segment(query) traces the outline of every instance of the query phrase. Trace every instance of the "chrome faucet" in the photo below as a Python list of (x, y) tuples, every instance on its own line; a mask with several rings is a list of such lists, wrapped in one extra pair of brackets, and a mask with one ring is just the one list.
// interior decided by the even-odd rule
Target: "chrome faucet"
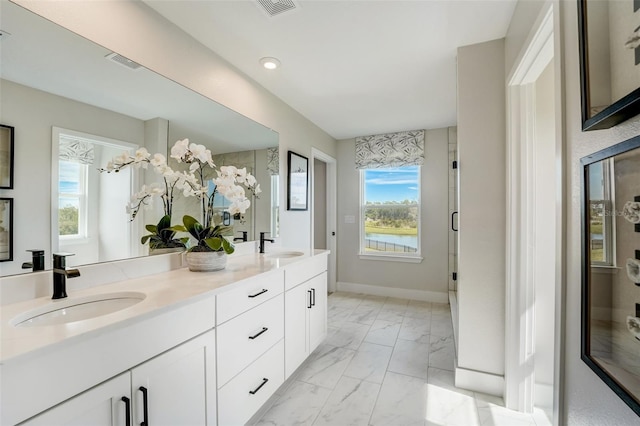
[(44, 270), (44, 255), (45, 251), (40, 249), (25, 250), (32, 253), (32, 262), (24, 262), (22, 265), (22, 269), (27, 269), (31, 268), (33, 272), (40, 271)]
[(61, 299), (67, 297), (66, 288), (66, 278), (74, 278), (80, 276), (80, 273), (78, 269), (66, 269), (66, 257), (74, 255), (73, 253), (58, 253), (53, 255), (53, 294), (52, 299)]
[(267, 241), (273, 243), (276, 241), (273, 239), (269, 239), (265, 238), (265, 234), (269, 233), (267, 232), (260, 232), (259, 249), (259, 253), (265, 253), (264, 249), (265, 241)]

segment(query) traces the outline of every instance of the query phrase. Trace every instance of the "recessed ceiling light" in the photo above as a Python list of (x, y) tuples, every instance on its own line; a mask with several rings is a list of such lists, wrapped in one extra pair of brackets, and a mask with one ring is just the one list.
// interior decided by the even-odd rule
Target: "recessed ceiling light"
[(263, 67), (269, 70), (273, 70), (279, 67), (280, 67), (280, 62), (278, 59), (271, 57), (265, 57), (260, 59), (260, 63), (261, 63)]

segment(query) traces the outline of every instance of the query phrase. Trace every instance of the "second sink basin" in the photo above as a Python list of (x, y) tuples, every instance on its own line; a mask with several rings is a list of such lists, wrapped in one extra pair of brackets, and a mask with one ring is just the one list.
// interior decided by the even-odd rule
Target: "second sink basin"
[(277, 252), (267, 253), (263, 256), (270, 258), (284, 259), (289, 258), (301, 256), (305, 253), (297, 251), (296, 251), (281, 251)]
[(58, 301), (53, 301), (49, 304), (26, 312), (14, 318), (11, 322), (12, 326), (23, 327), (54, 325), (67, 323), (89, 319), (115, 312), (128, 308), (140, 302), (146, 298), (145, 294), (137, 292), (121, 292), (89, 296), (82, 298), (65, 299)]

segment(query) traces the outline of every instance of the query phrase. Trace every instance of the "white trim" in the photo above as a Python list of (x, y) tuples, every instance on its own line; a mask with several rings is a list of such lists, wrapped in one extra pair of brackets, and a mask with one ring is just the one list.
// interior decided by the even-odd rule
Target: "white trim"
[[(310, 171), (311, 169), (311, 182), (310, 186), (311, 190), (310, 199), (313, 200), (313, 192), (314, 184), (313, 180), (315, 175), (314, 166), (314, 160), (318, 159), (326, 164), (326, 236), (327, 248), (330, 252), (328, 256), (328, 291), (332, 292), (336, 291), (337, 270), (337, 259), (336, 254), (337, 248), (335, 231), (337, 231), (337, 160), (333, 157), (313, 147), (312, 146), (311, 151)], [(310, 248), (314, 250), (314, 209), (310, 208)]]
[[(554, 2), (547, 2), (543, 7), (524, 46), (526, 46), (515, 62), (516, 66), (508, 77), (507, 106), (507, 189), (506, 281), (505, 298), (506, 305), (505, 332), (505, 370), (504, 391), (505, 407), (526, 412), (533, 412), (534, 399), (535, 311), (532, 307), (535, 303), (534, 265), (531, 250), (535, 243), (535, 232), (533, 210), (535, 203), (534, 149), (535, 97), (532, 85), (553, 58), (555, 41), (554, 32)], [(557, 93), (561, 87), (555, 87)]]
[(397, 262), (412, 263), (421, 263), (424, 258), (420, 256), (416, 256), (406, 255), (405, 256), (389, 254), (360, 254), (359, 257), (362, 260), (385, 261)]
[(553, 407), (554, 392), (553, 385), (549, 384), (535, 383), (534, 388), (534, 396), (535, 406), (541, 408), (545, 410)]
[(364, 284), (344, 282), (339, 282), (336, 283), (338, 291), (390, 297), (439, 303), (448, 303), (448, 292), (436, 292), (420, 290), (386, 287)]
[(455, 385), (456, 387), (486, 394), (502, 397), (505, 386), (505, 380), (504, 376), (496, 375), (484, 372), (466, 369), (455, 366)]

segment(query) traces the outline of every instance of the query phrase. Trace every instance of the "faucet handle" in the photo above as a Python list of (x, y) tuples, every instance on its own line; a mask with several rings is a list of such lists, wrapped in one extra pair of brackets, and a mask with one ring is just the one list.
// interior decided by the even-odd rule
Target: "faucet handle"
[(32, 272), (44, 270), (44, 255), (45, 251), (41, 249), (31, 249), (26, 251), (32, 253), (32, 262), (26, 262), (22, 264), (22, 268), (25, 269), (32, 268)]
[(65, 258), (69, 256), (73, 256), (74, 254), (75, 253), (61, 252), (59, 253), (53, 253), (53, 268), (56, 269), (65, 269), (66, 265), (66, 263)]

